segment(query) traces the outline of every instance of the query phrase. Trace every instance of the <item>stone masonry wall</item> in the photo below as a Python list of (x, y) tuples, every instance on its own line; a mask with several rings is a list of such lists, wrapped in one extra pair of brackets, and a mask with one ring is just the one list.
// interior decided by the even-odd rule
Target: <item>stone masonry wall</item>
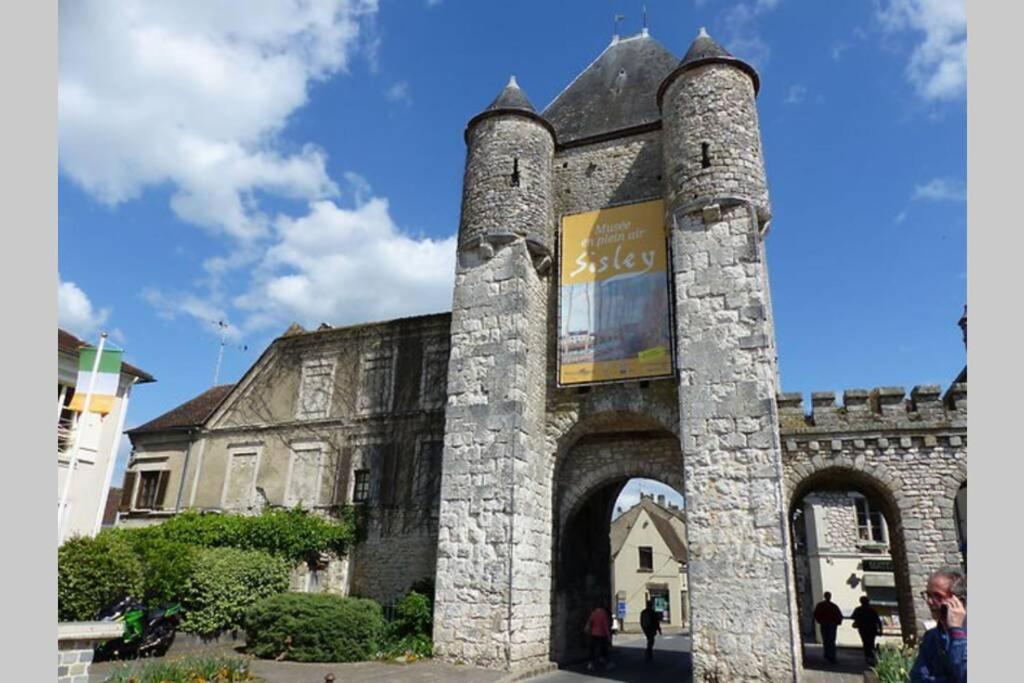
[(816, 492), (814, 498), (821, 504), (822, 513), (816, 521), (824, 526), (824, 547), (834, 552), (857, 552), (857, 545), (858, 541), (856, 509), (854, 499), (845, 493), (827, 492)]
[[(662, 104), (662, 113), (665, 124), (664, 148), (665, 170), (670, 189), (666, 196), (666, 204), (687, 204), (702, 198), (706, 204), (714, 197), (729, 196), (747, 199), (767, 216), (770, 212), (758, 118), (752, 82), (747, 74), (729, 65), (712, 64), (694, 69), (679, 76), (666, 91)], [(702, 164), (704, 143), (707, 147), (708, 165)]]
[(881, 501), (887, 519), (905, 637), (922, 634), (925, 619), (931, 619), (926, 606), (917, 596), (924, 589), (929, 573), (943, 566), (959, 566), (962, 560), (957, 543), (954, 503), (956, 494), (967, 479), (967, 414), (966, 385), (953, 384), (942, 399), (937, 385), (915, 387), (908, 399), (902, 387), (883, 387), (872, 390), (852, 389), (845, 391), (842, 406), (836, 406), (833, 392), (813, 393), (813, 411), (805, 415), (800, 394), (782, 394), (778, 400), (783, 428), (786, 506), (824, 482), (836, 482), (868, 492)]
[[(787, 525), (782, 512), (781, 467), (775, 397), (777, 375), (773, 331), (766, 306), (767, 276), (754, 208), (741, 204), (709, 213), (672, 214), (672, 235), (676, 305), (676, 341), (679, 359), (681, 432), (684, 457), (695, 679), (714, 674), (727, 681), (793, 680), (799, 673), (793, 645), (797, 630)], [(745, 605), (742, 618), (734, 608), (737, 603)]]

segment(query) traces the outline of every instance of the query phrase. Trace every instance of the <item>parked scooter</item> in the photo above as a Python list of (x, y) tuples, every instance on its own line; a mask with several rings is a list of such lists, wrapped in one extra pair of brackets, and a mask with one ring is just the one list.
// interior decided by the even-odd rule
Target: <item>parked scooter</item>
[(151, 608), (129, 596), (101, 611), (99, 620), (123, 622), (124, 626), (124, 634), (119, 638), (104, 642), (96, 648), (94, 655), (95, 661), (164, 655), (172, 644), (182, 616), (182, 608), (177, 602), (157, 608)]

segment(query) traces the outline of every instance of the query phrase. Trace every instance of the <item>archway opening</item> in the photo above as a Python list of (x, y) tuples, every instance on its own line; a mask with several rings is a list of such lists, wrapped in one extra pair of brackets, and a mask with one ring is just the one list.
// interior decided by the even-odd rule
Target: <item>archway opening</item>
[(831, 468), (811, 475), (799, 484), (791, 497), (789, 513), (797, 607), (805, 669), (830, 667), (824, 656), (821, 628), (814, 620), (814, 611), (827, 591), (844, 616), (836, 637), (838, 664), (853, 669), (864, 669), (868, 664), (858, 632), (851, 617), (865, 596), (881, 618), (883, 628), (875, 643), (899, 644), (915, 632), (914, 607), (899, 510), (891, 491), (868, 475), (845, 468)]
[(965, 482), (959, 489), (954, 500), (954, 512), (957, 534), (958, 547), (961, 554), (961, 559), (964, 569), (967, 565), (967, 483)]

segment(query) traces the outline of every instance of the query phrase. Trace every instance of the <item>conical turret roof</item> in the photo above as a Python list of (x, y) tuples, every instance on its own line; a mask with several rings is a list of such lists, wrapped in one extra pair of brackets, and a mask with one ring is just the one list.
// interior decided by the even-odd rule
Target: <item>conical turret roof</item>
[(470, 129), (477, 123), (484, 119), (503, 114), (511, 114), (523, 116), (534, 120), (546, 128), (554, 138), (555, 132), (550, 123), (543, 117), (537, 113), (525, 92), (521, 89), (513, 74), (507, 84), (488, 107), (469, 120), (465, 133), (467, 142)]
[(677, 57), (645, 31), (637, 35), (623, 39), (616, 39), (542, 112), (557, 131), (559, 144), (564, 144), (611, 135), (619, 131), (657, 123), (661, 119), (656, 97), (659, 84), (678, 64)]
[(759, 77), (755, 69), (747, 63), (735, 57), (715, 41), (708, 33), (705, 28), (701, 27), (700, 31), (676, 69), (669, 74), (659, 88), (657, 98), (659, 105), (662, 97), (670, 82), (677, 76), (683, 72), (706, 64), (719, 63), (729, 64), (747, 73), (753, 82), (755, 96), (759, 90), (760, 84)]
[(511, 109), (526, 111), (532, 113), (536, 113), (535, 109), (527, 96), (518, 84), (514, 75), (512, 75), (508, 83), (491, 104), (484, 111), (503, 110)]

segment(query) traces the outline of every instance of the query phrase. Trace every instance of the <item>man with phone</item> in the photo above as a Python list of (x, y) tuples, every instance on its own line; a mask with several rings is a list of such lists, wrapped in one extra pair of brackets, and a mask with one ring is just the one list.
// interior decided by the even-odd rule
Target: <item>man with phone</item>
[(916, 660), (910, 675), (910, 683), (967, 683), (967, 636), (966, 617), (967, 583), (966, 577), (960, 570), (950, 568), (934, 572), (929, 578), (926, 589), (921, 595), (925, 599), (937, 625), (924, 634)]

